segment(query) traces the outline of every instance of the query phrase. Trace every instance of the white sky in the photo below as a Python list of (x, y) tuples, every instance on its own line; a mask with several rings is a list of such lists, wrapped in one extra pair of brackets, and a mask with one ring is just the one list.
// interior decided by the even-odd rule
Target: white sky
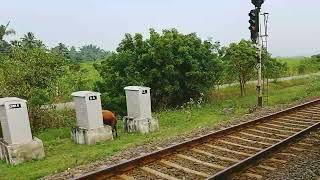
[[(95, 44), (107, 50), (114, 50), (123, 37), (126, 32), (132, 33), (139, 32), (147, 35), (149, 27), (158, 30), (169, 28), (175, 28), (184, 33), (196, 32), (201, 38), (206, 39), (211, 37), (225, 45), (243, 38), (249, 39), (248, 20), (249, 20), (248, 13), (254, 7), (249, 0), (197, 0), (85, 0), (56, 0), (52, 1), (36, 0), (11, 0), (2, 2), (0, 8), (0, 24), (4, 24), (11, 20), (11, 27), (17, 31), (17, 35), (8, 39), (19, 38), (28, 31), (32, 32), (45, 43), (51, 47), (61, 42), (69, 46), (73, 45), (78, 47), (90, 43)], [(318, 18), (320, 18), (320, 0), (267, 0), (262, 9), (270, 13), (270, 37), (269, 50), (275, 56), (306, 56), (320, 53), (320, 24)]]

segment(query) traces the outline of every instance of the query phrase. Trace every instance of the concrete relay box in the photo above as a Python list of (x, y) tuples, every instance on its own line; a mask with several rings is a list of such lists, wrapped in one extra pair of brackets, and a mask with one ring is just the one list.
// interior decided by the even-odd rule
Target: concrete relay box
[(15, 144), (23, 144), (31, 142), (33, 140), (32, 137), (29, 119), (26, 101), (22, 99), (14, 97), (8, 97), (4, 98), (0, 98), (0, 118), (3, 135), (3, 139), (6, 143), (14, 145)]
[(155, 131), (159, 129), (159, 125), (158, 120), (152, 117), (151, 110), (150, 88), (148, 87), (130, 86), (124, 88), (126, 93), (127, 107), (127, 115), (124, 119), (124, 125), (125, 131), (131, 133), (129, 132), (149, 133)]
[(138, 119), (148, 118), (152, 118), (151, 111), (151, 105), (150, 92), (150, 88), (148, 87), (133, 86), (129, 86), (124, 88), (126, 93), (127, 105), (127, 116), (131, 118)]
[(74, 98), (76, 112), (77, 122), (77, 126), (83, 128), (87, 129), (87, 130), (100, 128), (103, 127), (102, 112), (101, 102), (100, 93), (88, 91), (81, 91), (77, 92), (71, 93)]

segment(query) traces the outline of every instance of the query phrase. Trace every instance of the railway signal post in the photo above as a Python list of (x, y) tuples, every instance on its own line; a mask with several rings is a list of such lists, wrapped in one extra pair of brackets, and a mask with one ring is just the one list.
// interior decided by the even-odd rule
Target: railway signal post
[(258, 79), (257, 87), (258, 101), (258, 107), (262, 107), (263, 105), (263, 101), (262, 82), (262, 49), (259, 38), (260, 37), (259, 32), (260, 32), (259, 13), (260, 15), (261, 6), (264, 2), (264, 0), (253, 0), (251, 1), (255, 8), (256, 9), (251, 10), (249, 14), (250, 18), (249, 22), (250, 24), (249, 31), (250, 29), (251, 34), (251, 38), (252, 42), (256, 45), (257, 53), (257, 61)]

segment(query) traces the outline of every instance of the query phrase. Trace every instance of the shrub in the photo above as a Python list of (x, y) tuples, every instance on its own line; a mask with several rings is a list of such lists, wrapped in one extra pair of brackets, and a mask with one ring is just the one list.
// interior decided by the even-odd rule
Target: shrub
[(320, 69), (320, 59), (319, 59), (315, 57), (311, 58), (305, 58), (305, 60), (301, 61), (298, 67), (298, 73), (301, 74), (311, 73), (318, 72)]
[[(15, 46), (17, 47), (12, 47), (9, 54), (1, 57), (0, 72), (0, 97), (19, 97), (28, 101), (28, 106), (32, 128), (34, 130), (42, 129), (47, 127), (51, 127), (50, 124), (54, 124), (52, 120), (58, 120), (59, 116), (50, 110), (46, 110), (39, 108), (45, 104), (52, 103), (53, 98), (55, 95), (55, 84), (58, 79), (65, 74), (65, 69), (66, 65), (64, 60), (61, 57), (49, 52), (49, 51), (42, 47), (38, 47), (28, 48), (24, 46)], [(59, 122), (55, 122), (56, 124), (60, 124)]]
[(30, 106), (32, 107), (29, 107), (29, 115), (31, 127), (33, 131), (38, 132), (45, 129), (49, 128), (70, 127), (74, 126), (76, 121), (75, 120), (75, 111), (71, 110), (67, 110), (59, 111), (52, 109), (45, 109), (34, 107)]
[(98, 91), (103, 93), (102, 98), (104, 108), (111, 109), (123, 114), (125, 111), (125, 94), (123, 88), (131, 85), (152, 87), (151, 93), (153, 108), (157, 109), (169, 106), (177, 106), (185, 103), (191, 98), (197, 98), (201, 96), (201, 93), (205, 93), (213, 88), (221, 74), (221, 67), (217, 54), (213, 53), (213, 44), (207, 41), (202, 41), (195, 33), (184, 35), (174, 29), (170, 30), (165, 30), (160, 34), (151, 29), (149, 39), (144, 40), (141, 34), (136, 34), (133, 36), (127, 33), (120, 44), (116, 52), (98, 65), (95, 66), (103, 80), (96, 82), (96, 87)]
[[(51, 99), (52, 93), (54, 88), (52, 88), (53, 83), (64, 73), (64, 61), (58, 57), (46, 51), (45, 49), (41, 48), (24, 49), (20, 48), (13, 48), (9, 56), (5, 57), (0, 66), (1, 71), (2, 81), (0, 91), (0, 96), (6, 96), (4, 97), (14, 96), (22, 98), (28, 100), (36, 96), (42, 99)], [(44, 102), (42, 101), (35, 100), (33, 105), (40, 105)]]

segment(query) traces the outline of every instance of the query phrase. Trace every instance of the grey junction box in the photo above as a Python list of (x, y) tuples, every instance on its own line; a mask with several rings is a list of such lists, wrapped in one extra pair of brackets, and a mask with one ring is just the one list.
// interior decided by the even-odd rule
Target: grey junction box
[(76, 111), (77, 122), (77, 126), (83, 128), (90, 130), (88, 129), (94, 129), (98, 128), (103, 127), (103, 123), (102, 118), (103, 120), (102, 113), (102, 109), (101, 104), (100, 93), (88, 91), (78, 91), (80, 92), (76, 92), (72, 93), (72, 96), (74, 96), (75, 107)]
[(85, 144), (90, 145), (95, 143), (109, 140), (113, 140), (112, 131), (111, 126), (104, 126), (103, 121), (100, 93), (96, 92), (86, 91), (73, 92), (72, 95), (74, 98), (77, 122), (77, 126), (72, 129), (71, 134), (72, 139), (78, 144)]
[(126, 92), (127, 105), (127, 109), (128, 117), (137, 118), (151, 118), (151, 104), (150, 93), (150, 89), (149, 87), (129, 86), (124, 88)]
[(21, 144), (28, 143), (32, 141), (32, 136), (30, 126), (26, 102), (25, 100), (14, 97), (9, 97), (5, 98), (1, 98), (0, 101), (0, 117), (3, 135), (3, 139), (6, 143), (11, 144)]
[(150, 89), (149, 87), (133, 86), (129, 86), (124, 88), (125, 92), (126, 92), (127, 108), (127, 116), (124, 121), (125, 125), (125, 130), (128, 132), (134, 132), (147, 133), (152, 132), (158, 130), (159, 126), (158, 124), (158, 120), (152, 117), (151, 108)]
[(25, 100), (13, 97), (0, 98), (0, 118), (3, 135), (3, 139), (0, 139), (0, 159), (5, 161), (10, 164), (15, 165), (34, 159), (41, 159), (45, 157), (45, 155), (42, 141), (35, 137), (34, 139), (32, 136), (28, 114), (26, 102)]

